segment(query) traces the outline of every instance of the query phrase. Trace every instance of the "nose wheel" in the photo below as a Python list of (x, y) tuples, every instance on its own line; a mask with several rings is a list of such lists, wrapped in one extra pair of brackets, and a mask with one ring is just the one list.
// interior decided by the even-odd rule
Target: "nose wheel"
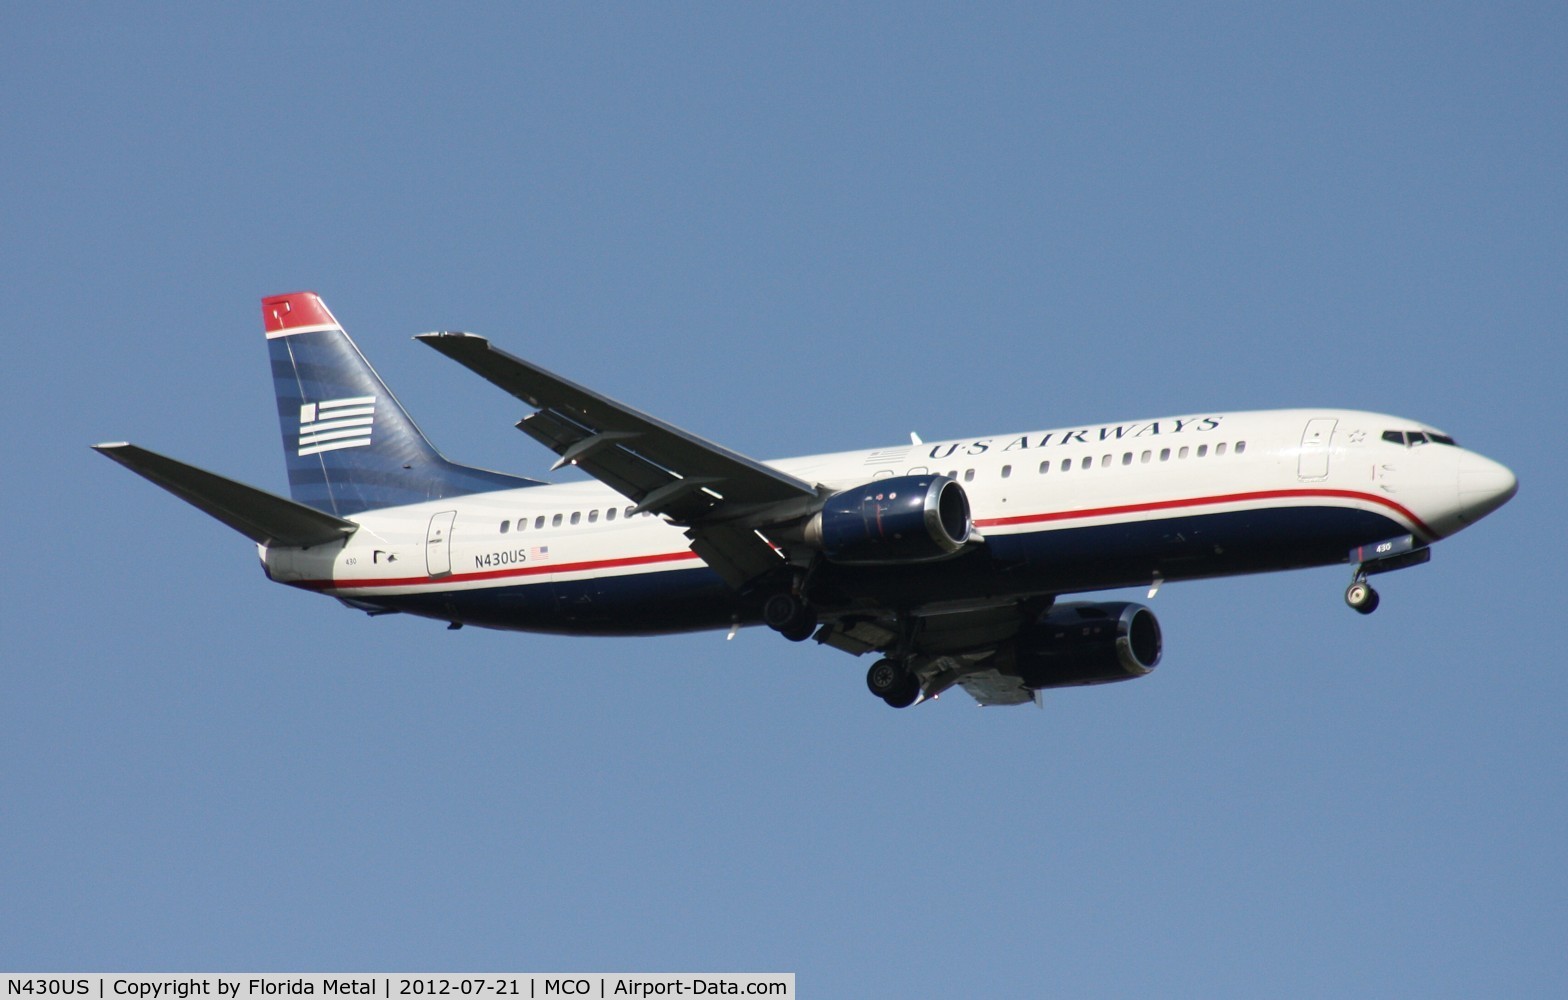
[(1380, 602), (1380, 597), (1376, 590), (1363, 579), (1357, 579), (1350, 584), (1345, 593), (1345, 600), (1348, 606), (1362, 615), (1370, 614), (1376, 610)]

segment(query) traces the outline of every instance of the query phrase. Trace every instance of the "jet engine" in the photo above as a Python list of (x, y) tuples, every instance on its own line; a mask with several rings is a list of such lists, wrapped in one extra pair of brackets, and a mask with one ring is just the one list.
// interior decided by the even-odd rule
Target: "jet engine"
[(1158, 665), (1162, 651), (1162, 634), (1154, 612), (1141, 604), (1121, 602), (1107, 603), (1071, 602), (1057, 605), (1020, 633), (1016, 641), (1016, 670), (1027, 688), (1036, 689), (1108, 683), (1145, 676)]
[(882, 479), (831, 495), (805, 526), (805, 543), (821, 550), (832, 562), (851, 564), (891, 564), (938, 560), (957, 554), (970, 538), (972, 528), (969, 501), (960, 483), (946, 476), (927, 474)]

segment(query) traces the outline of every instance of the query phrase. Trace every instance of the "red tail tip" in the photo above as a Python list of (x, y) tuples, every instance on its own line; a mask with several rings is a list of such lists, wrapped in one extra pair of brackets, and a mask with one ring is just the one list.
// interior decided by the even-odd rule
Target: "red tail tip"
[(336, 326), (337, 322), (318, 295), (314, 292), (304, 291), (266, 297), (262, 299), (262, 310), (265, 332), (272, 333), (301, 327)]

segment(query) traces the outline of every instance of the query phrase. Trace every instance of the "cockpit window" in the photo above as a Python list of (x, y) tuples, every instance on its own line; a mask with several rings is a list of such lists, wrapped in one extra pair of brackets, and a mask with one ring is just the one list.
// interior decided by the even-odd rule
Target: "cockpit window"
[(1409, 447), (1431, 443), (1436, 443), (1451, 446), (1457, 446), (1455, 440), (1451, 437), (1446, 435), (1418, 430), (1412, 431), (1402, 431), (1390, 430), (1382, 433), (1381, 437), (1384, 441)]

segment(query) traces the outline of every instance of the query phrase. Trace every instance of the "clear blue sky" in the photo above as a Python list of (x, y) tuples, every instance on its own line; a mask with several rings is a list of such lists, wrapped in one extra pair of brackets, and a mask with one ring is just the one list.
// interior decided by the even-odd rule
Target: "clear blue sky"
[[(1560, 996), (1568, 977), (1568, 757), (1562, 384), (1568, 365), (1568, 17), (1562, 4), (1054, 5), (268, 5), (7, 5), (0, 13), (0, 250), (6, 275), (3, 504), (14, 559), (0, 586), (0, 967), (71, 970), (794, 970), (803, 996)], [(1519, 498), (1420, 567), (1382, 580), (1383, 609), (1365, 620), (1342, 605), (1345, 568), (1168, 587), (1152, 602), (1166, 628), (1166, 662), (1146, 681), (1054, 694), (1043, 709), (977, 711), (963, 696), (895, 713), (864, 692), (864, 662), (758, 631), (643, 640), (569, 640), (375, 618), (264, 581), (249, 543), (87, 450), (92, 441), (128, 439), (277, 491), (285, 488), (257, 298), (304, 287), (319, 290), (437, 444), (454, 459), (539, 476), (553, 457), (513, 429), (518, 403), (408, 338), (427, 329), (464, 329), (757, 458), (1184, 412), (1304, 405), (1371, 407), (1435, 424), (1520, 474)]]

